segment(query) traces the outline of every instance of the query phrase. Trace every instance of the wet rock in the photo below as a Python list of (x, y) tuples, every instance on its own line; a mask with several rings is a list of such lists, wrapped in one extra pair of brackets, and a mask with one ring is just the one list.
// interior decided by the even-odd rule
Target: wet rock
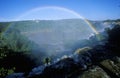
[(109, 70), (109, 72), (110, 72), (114, 75), (116, 75), (116, 77), (120, 78), (120, 63), (119, 59), (120, 59), (119, 57), (115, 57), (114, 60), (110, 60), (110, 59), (105, 60), (100, 63), (105, 69)]
[(82, 72), (84, 73), (76, 78), (110, 78), (105, 71), (101, 68), (97, 66), (84, 72)]
[[(99, 47), (98, 50), (96, 49), (97, 50), (91, 50), (91, 48), (86, 48), (80, 49), (75, 53), (70, 56), (65, 55), (61, 58), (55, 62), (51, 64), (46, 66), (44, 65), (42, 65), (38, 67), (33, 68), (28, 75), (24, 77), (24, 74), (20, 73), (15, 73), (8, 76), (5, 78), (25, 78), (25, 77), (30, 78), (89, 78), (87, 77), (92, 78), (111, 78), (109, 77), (114, 78), (114, 77), (116, 78), (120, 78), (120, 59), (119, 57), (115, 57), (113, 60), (109, 59), (107, 60), (103, 60), (102, 62), (98, 61), (98, 59), (101, 59), (102, 55), (103, 57), (103, 54), (106, 58), (107, 56), (105, 56), (107, 54), (104, 54), (104, 51), (100, 50), (99, 49), (103, 47)], [(110, 76), (112, 75), (105, 70), (108, 70), (114, 74), (117, 76)], [(97, 61), (98, 62), (96, 63), (93, 62), (95, 62)], [(100, 65), (98, 63), (99, 63), (100, 62)], [(94, 61), (95, 59), (96, 61)], [(101, 65), (101, 67), (99, 66)], [(98, 67), (97, 65), (98, 64)]]
[(33, 68), (31, 72), (29, 73), (28, 77), (31, 77), (32, 76), (41, 74), (44, 70), (46, 66), (42, 65), (41, 66)]
[(24, 75), (24, 73), (15, 73), (11, 74), (5, 77), (8, 78), (25, 78)]

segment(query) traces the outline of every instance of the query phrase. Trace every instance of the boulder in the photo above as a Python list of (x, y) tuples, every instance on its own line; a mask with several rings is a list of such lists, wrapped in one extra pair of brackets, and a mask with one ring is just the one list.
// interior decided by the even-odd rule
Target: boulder
[(24, 75), (24, 73), (15, 73), (11, 74), (5, 77), (8, 78), (25, 78)]

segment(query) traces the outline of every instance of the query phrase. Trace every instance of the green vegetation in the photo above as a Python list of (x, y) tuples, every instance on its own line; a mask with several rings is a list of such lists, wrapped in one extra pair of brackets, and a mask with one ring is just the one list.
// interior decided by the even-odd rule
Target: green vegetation
[(15, 69), (15, 67), (14, 67), (10, 69), (6, 69), (2, 67), (1, 69), (0, 67), (0, 77), (6, 77), (4, 76), (9, 75), (13, 73), (14, 73)]
[(8, 26), (11, 23), (0, 23), (0, 77), (5, 77), (7, 75), (11, 74), (15, 72), (24, 72), (22, 71), (26, 72), (30, 70), (35, 66), (35, 62), (29, 57), (27, 56), (31, 56), (32, 46), (36, 46), (35, 45), (32, 41), (29, 40), (24, 36), (20, 34), (19, 30), (15, 29), (12, 29), (8, 31), (5, 31), (5, 30)]
[[(15, 28), (11, 28), (7, 31), (4, 30), (8, 27), (8, 25), (11, 23), (0, 23), (0, 76), (1, 78), (6, 76), (7, 75), (11, 74), (15, 72), (29, 72), (32, 68), (36, 66), (35, 60), (32, 59), (28, 56), (32, 56), (33, 58), (32, 51), (34, 51), (34, 47), (35, 48), (39, 47), (33, 42), (28, 39), (27, 38), (27, 37), (21, 34), (20, 31), (25, 29), (24, 26), (25, 25), (29, 26), (28, 22), (19, 22), (19, 26), (17, 26), (17, 21), (14, 25), (16, 26)], [(81, 54), (85, 57), (86, 55), (86, 58), (81, 58), (87, 61), (86, 65), (92, 66), (92, 64), (98, 64), (100, 63), (101, 67), (103, 66), (104, 67), (108, 70), (113, 73), (119, 77), (120, 77), (120, 62), (118, 59), (117, 62), (116, 62), (112, 60), (105, 60), (105, 58), (109, 58), (109, 56), (106, 56), (107, 52), (111, 52), (112, 54), (116, 56), (120, 56), (120, 36), (120, 27), (119, 20), (117, 20), (117, 22), (114, 27), (110, 29), (111, 28), (106, 28), (105, 32), (107, 32), (108, 36), (108, 40), (106, 40), (106, 35), (104, 39), (103, 37), (102, 40), (98, 40), (97, 35), (91, 36), (88, 40), (84, 40), (79, 44), (82, 44), (81, 47), (78, 45), (76, 46), (76, 50), (77, 46), (81, 49), (78, 49), (74, 52), (79, 55), (81, 55)], [(107, 71), (102, 70), (102, 68), (98, 67), (91, 68), (91, 67), (84, 72), (81, 73), (83, 74), (77, 77), (80, 78), (89, 78), (87, 77), (94, 78), (109, 78), (109, 76), (105, 72)], [(68, 60), (69, 59), (65, 60), (66, 56), (60, 61), (64, 60), (64, 62), (68, 63), (68, 65), (69, 65), (73, 63), (75, 62), (72, 60), (70, 60), (70, 64), (67, 62)], [(49, 58), (45, 58), (44, 61), (45, 64), (49, 64), (51, 61), (51, 59)], [(38, 55), (38, 58), (41, 58), (43, 54), (36, 54), (36, 56)], [(87, 54), (90, 50), (91, 53), (93, 53), (91, 58), (91, 56), (92, 55)], [(20, 26), (20, 24), (23, 25), (21, 30), (19, 30)], [(106, 44), (101, 44), (102, 41), (106, 41)], [(66, 73), (64, 69), (61, 71)], [(44, 27), (45, 22), (42, 26), (44, 29)], [(92, 59), (92, 62), (94, 63), (91, 63), (91, 60), (88, 59), (91, 59)], [(37, 50), (35, 49), (35, 52), (39, 50)], [(69, 45), (70, 47), (72, 46), (70, 45)], [(81, 48), (82, 47), (84, 47), (85, 48)], [(67, 67), (66, 65), (65, 69)], [(89, 46), (87, 47), (84, 46)], [(31, 24), (33, 23), (29, 23)], [(31, 26), (33, 25), (29, 25)], [(86, 54), (84, 54), (85, 52)], [(24, 23), (26, 24), (23, 24)], [(78, 58), (79, 60), (79, 57)], [(42, 61), (43, 63), (43, 60)], [(59, 72), (59, 69), (58, 70)], [(56, 70), (55, 71), (56, 73)], [(116, 73), (117, 72), (119, 73)]]

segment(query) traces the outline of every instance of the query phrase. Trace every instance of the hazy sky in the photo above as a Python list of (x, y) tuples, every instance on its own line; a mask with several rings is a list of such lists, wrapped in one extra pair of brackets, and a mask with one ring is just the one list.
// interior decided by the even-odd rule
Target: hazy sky
[(22, 14), (30, 10), (38, 7), (51, 6), (55, 6), (62, 7), (73, 10), (74, 11), (78, 13), (84, 17), (88, 18), (86, 19), (97, 20), (112, 19), (116, 19), (120, 18), (120, 0), (0, 0), (0, 21), (6, 21), (11, 20), (18, 17)]

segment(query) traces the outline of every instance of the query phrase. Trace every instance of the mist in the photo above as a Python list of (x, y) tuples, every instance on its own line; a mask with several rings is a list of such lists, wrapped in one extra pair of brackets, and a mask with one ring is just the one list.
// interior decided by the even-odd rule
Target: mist
[[(18, 33), (20, 33), (15, 36), (13, 35), (11, 36), (14, 36), (11, 40), (13, 40), (14, 41), (9, 43), (14, 44), (16, 44), (13, 42), (17, 41), (16, 40), (15, 41), (16, 37), (18, 42), (19, 41), (22, 42), (23, 45), (27, 44), (26, 41), (27, 39), (29, 47), (28, 45), (27, 47), (31, 49), (29, 50), (33, 53), (32, 54), (30, 57), (33, 59), (37, 59), (35, 61), (38, 63), (40, 63), (40, 61), (47, 57), (52, 57), (50, 58), (56, 59), (61, 57), (65, 55), (70, 55), (75, 52), (76, 49), (85, 47), (86, 46), (96, 45), (98, 43), (97, 38), (94, 38), (96, 36), (94, 36), (95, 34), (85, 21), (81, 19), (65, 19), (61, 20), (37, 20), (19, 21), (17, 23), (17, 21), (12, 24), (11, 25), (8, 29), (7, 31), (9, 34), (14, 31)], [(105, 27), (104, 26), (104, 24), (100, 24), (103, 22), (91, 22), (94, 24), (99, 25), (95, 28), (99, 30), (98, 32), (104, 30)], [(22, 39), (18, 39), (23, 37), (25, 37), (26, 40)], [(8, 39), (10, 42), (11, 34)], [(101, 29), (101, 27), (98, 26), (101, 26), (104, 27), (103, 29)], [(90, 38), (93, 40), (89, 41), (89, 39)], [(93, 36), (93, 39), (92, 37)]]

